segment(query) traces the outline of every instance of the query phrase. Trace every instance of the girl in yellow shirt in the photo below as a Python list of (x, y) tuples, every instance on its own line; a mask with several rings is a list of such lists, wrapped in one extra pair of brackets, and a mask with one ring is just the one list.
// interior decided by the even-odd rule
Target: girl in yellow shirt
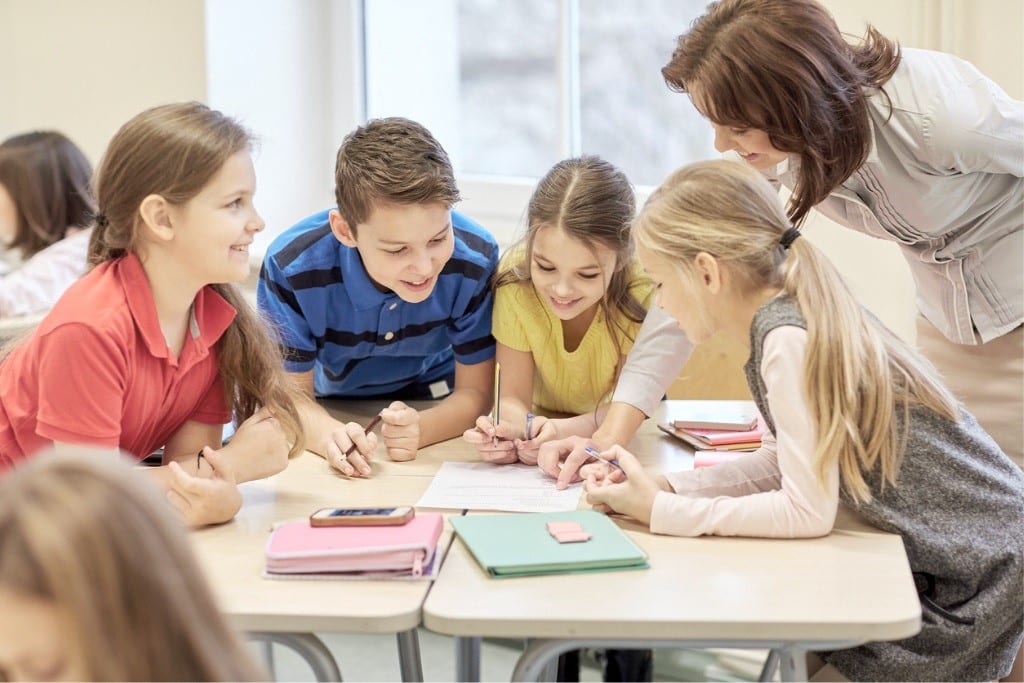
[[(501, 367), (501, 421), (496, 426), (488, 415), (479, 417), (474, 428), (466, 431), (463, 438), (476, 445), (484, 460), (499, 463), (536, 463), (537, 448), (545, 441), (570, 435), (590, 436), (602, 418), (618, 372), (645, 315), (652, 288), (635, 259), (631, 228), (636, 203), (631, 185), (623, 172), (594, 155), (560, 161), (541, 179), (530, 200), (527, 213), (528, 231), (521, 245), (503, 257), (496, 279), (492, 330), (497, 342), (497, 360)], [(569, 414), (575, 417), (551, 419), (540, 415), (527, 424), (532, 408), (539, 412)]]

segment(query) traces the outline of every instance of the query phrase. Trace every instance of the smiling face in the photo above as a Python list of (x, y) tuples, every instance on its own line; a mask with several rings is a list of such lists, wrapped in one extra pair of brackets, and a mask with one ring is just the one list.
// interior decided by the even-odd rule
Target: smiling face
[(592, 310), (602, 299), (615, 270), (616, 260), (615, 251), (597, 243), (592, 249), (581, 241), (569, 236), (560, 228), (545, 225), (535, 230), (531, 248), (530, 273), (535, 290), (556, 317), (564, 321), (568, 321)]
[(450, 209), (443, 203), (387, 205), (374, 207), (366, 221), (358, 224), (354, 233), (336, 210), (330, 212), (331, 227), (336, 237), (345, 245), (359, 250), (360, 257), (369, 276), (380, 289), (393, 292), (403, 300), (410, 303), (420, 303), (430, 296), (444, 267), (454, 252), (454, 239)]
[(749, 164), (756, 169), (761, 170), (772, 168), (787, 158), (787, 154), (774, 148), (766, 131), (750, 128), (738, 128), (734, 126), (724, 126), (711, 122), (715, 135), (714, 143), (716, 150), (722, 153), (730, 151), (735, 151)]
[(74, 655), (74, 649), (68, 645), (73, 640), (68, 621), (64, 613), (52, 602), (27, 596), (11, 589), (0, 587), (0, 604), (3, 608), (0, 612), (0, 680), (18, 681), (23, 680), (89, 680), (84, 662)]
[(256, 234), (266, 226), (252, 202), (256, 186), (255, 172), (250, 154), (245, 150), (230, 156), (219, 171), (201, 191), (182, 206), (170, 206), (168, 210), (174, 231), (174, 237), (170, 246), (179, 262), (187, 265), (190, 272), (194, 273), (199, 284), (235, 282), (243, 280), (250, 274), (249, 248)]

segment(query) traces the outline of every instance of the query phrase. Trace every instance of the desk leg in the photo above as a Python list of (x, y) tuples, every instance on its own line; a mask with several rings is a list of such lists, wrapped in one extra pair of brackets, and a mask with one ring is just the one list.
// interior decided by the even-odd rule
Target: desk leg
[(782, 681), (807, 681), (808, 679), (806, 660), (806, 650), (791, 643), (788, 643), (779, 650), (780, 664), (780, 676)]
[(779, 665), (780, 655), (777, 649), (771, 649), (767, 657), (758, 680), (760, 682), (769, 682), (773, 680), (775, 672)]
[(481, 637), (465, 637), (455, 636), (456, 660), (456, 681), (463, 683), (478, 683), (480, 679), (480, 663)]
[(327, 647), (314, 635), (310, 633), (252, 632), (247, 635), (250, 640), (266, 644), (275, 643), (290, 648), (300, 656), (311, 668), (317, 681), (324, 682), (338, 682), (342, 681), (340, 670), (336, 662)]
[(512, 675), (511, 681), (536, 681), (551, 680), (545, 677), (549, 671), (549, 667), (557, 662), (557, 657), (563, 653), (586, 645), (583, 641), (556, 639), (531, 639), (517, 662)]
[(397, 639), (399, 659), (402, 681), (409, 683), (420, 683), (424, 680), (423, 676), (421, 655), (419, 645), (417, 628), (406, 631), (398, 632)]

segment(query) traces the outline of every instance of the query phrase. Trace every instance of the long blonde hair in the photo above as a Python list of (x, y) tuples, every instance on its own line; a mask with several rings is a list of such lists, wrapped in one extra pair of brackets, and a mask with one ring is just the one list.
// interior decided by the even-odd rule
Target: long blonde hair
[[(96, 173), (96, 196), (100, 217), (90, 239), (89, 262), (92, 266), (139, 251), (140, 204), (147, 195), (158, 194), (171, 204), (182, 205), (197, 195), (232, 155), (251, 148), (252, 135), (235, 120), (198, 102), (163, 105), (142, 112), (123, 125), (111, 141)], [(231, 282), (209, 285), (236, 309), (237, 316), (216, 344), (217, 366), (236, 419), (241, 423), (263, 405), (271, 408), (290, 439), (293, 454), (302, 449), (300, 422), (296, 408), (297, 388), (284, 371), (282, 358), (271, 327), (263, 322)]]
[[(791, 224), (776, 192), (758, 172), (743, 163), (718, 160), (697, 163), (674, 172), (650, 197), (636, 222), (635, 235), (640, 247), (674, 265), (685, 282), (693, 278), (691, 264), (701, 251), (716, 257), (735, 278), (744, 294), (770, 288), (779, 288), (795, 300), (807, 324), (808, 340), (804, 390), (816, 430), (817, 475), (822, 483), (829, 469), (837, 462), (843, 485), (854, 501), (868, 501), (872, 497), (862, 474), (879, 466), (883, 481), (895, 485), (905, 445), (909, 406), (920, 404), (951, 420), (959, 420), (959, 405), (928, 362), (860, 306), (833, 264), (806, 239), (796, 239), (786, 251), (779, 242)], [(897, 411), (904, 417), (896, 421)]]
[(87, 680), (134, 681), (197, 681), (266, 679), (220, 611), (193, 555), (183, 527), (177, 522), (157, 489), (122, 458), (79, 447), (70, 453), (46, 453), (24, 462), (0, 480), (0, 587), (53, 603), (67, 615), (72, 632), (66, 646), (85, 667)]

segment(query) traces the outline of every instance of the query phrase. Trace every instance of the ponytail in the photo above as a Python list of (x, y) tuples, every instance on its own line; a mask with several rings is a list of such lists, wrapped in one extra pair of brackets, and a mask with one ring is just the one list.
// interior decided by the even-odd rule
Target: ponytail
[(805, 359), (805, 394), (816, 430), (816, 467), (818, 480), (823, 484), (830, 467), (838, 466), (843, 487), (853, 500), (864, 502), (872, 497), (863, 474), (878, 469), (883, 485), (895, 485), (907, 441), (908, 414), (912, 406), (921, 405), (952, 421), (959, 420), (959, 406), (932, 366), (859, 304), (832, 263), (791, 225), (775, 191), (759, 173), (742, 163), (721, 160), (697, 163), (675, 172), (650, 198), (637, 220), (636, 233), (639, 245), (678, 267), (683, 278), (698, 253), (714, 254), (744, 291), (780, 290), (794, 299), (807, 324), (808, 343)]

